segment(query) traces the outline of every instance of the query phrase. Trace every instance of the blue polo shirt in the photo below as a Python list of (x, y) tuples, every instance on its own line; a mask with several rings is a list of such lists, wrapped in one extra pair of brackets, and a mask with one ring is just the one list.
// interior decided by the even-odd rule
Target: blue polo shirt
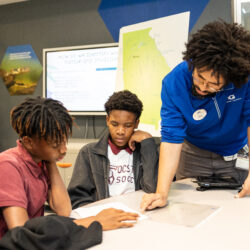
[(162, 100), (161, 117), (161, 127), (162, 142), (178, 143), (182, 143), (185, 139), (194, 145), (202, 149), (208, 150), (224, 156), (235, 154), (247, 143), (247, 128), (250, 124), (250, 88), (249, 81), (240, 88), (236, 88), (232, 83), (227, 86), (213, 97), (209, 97), (202, 99), (193, 96), (191, 90), (193, 82), (192, 77), (192, 71), (189, 71), (187, 62), (184, 61), (175, 67), (163, 80), (161, 96)]

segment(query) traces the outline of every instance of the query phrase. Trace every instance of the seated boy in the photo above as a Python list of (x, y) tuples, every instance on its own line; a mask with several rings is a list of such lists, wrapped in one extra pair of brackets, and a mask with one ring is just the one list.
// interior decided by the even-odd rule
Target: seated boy
[(106, 120), (108, 131), (102, 136), (98, 142), (88, 144), (81, 149), (76, 160), (72, 177), (69, 185), (68, 190), (73, 208), (79, 207), (88, 203), (109, 197), (135, 191), (136, 190), (142, 189), (146, 192), (152, 192), (156, 187), (156, 183), (158, 164), (158, 154), (157, 147), (153, 138), (149, 133), (141, 131), (134, 131), (138, 126), (140, 117), (142, 110), (142, 103), (137, 96), (129, 91), (125, 90), (113, 94), (105, 104), (105, 109), (107, 113)]
[[(8, 230), (18, 226), (23, 226), (28, 219), (44, 215), (44, 204), (47, 199), (51, 208), (56, 214), (63, 216), (69, 216), (71, 209), (71, 205), (69, 197), (56, 165), (56, 162), (62, 159), (65, 155), (67, 150), (66, 145), (68, 137), (72, 130), (72, 118), (60, 102), (50, 99), (41, 98), (29, 98), (19, 105), (13, 108), (11, 112), (11, 125), (19, 136), (16, 147), (5, 151), (0, 154), (0, 239)], [(128, 213), (120, 214), (124, 212), (113, 210), (105, 210), (96, 216), (74, 221), (76, 224), (86, 226), (95, 220), (99, 221), (105, 230), (132, 225), (123, 223), (124, 217), (136, 219), (137, 215)], [(106, 221), (107, 217), (109, 217), (110, 221)]]

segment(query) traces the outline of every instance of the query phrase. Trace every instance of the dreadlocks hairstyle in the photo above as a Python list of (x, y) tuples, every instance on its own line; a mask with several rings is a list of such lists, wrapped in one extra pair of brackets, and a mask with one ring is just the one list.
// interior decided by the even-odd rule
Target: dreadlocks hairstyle
[(186, 45), (186, 51), (183, 53), (184, 57), (182, 58), (188, 62), (190, 70), (196, 68), (200, 70), (212, 70), (213, 73), (218, 79), (220, 74), (225, 79), (226, 85), (231, 82), (238, 88), (247, 82), (250, 72), (250, 32), (246, 30), (240, 25), (236, 23), (229, 24), (221, 20), (209, 23), (192, 36), (190, 40)]
[(142, 112), (143, 106), (142, 102), (140, 101), (136, 95), (127, 90), (125, 90), (123, 91), (115, 92), (114, 94), (110, 96), (108, 100), (105, 104), (105, 109), (108, 115), (109, 115), (112, 110), (123, 110), (131, 112), (135, 114), (136, 115), (136, 119), (140, 119), (139, 118)]
[(65, 107), (58, 101), (48, 98), (49, 99), (38, 97), (36, 98), (27, 98), (24, 102), (19, 105), (15, 106), (11, 111), (10, 116), (12, 126), (19, 136), (21, 138), (25, 136), (30, 136), (28, 137), (37, 136), (40, 138), (48, 139), (59, 143), (63, 141), (65, 137), (68, 138), (69, 133), (72, 134), (72, 118), (69, 114)]

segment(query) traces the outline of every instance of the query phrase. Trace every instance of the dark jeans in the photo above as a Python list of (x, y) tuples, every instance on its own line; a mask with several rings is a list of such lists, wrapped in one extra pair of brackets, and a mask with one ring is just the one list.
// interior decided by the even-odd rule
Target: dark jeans
[(176, 179), (178, 180), (186, 178), (190, 178), (198, 176), (204, 176), (219, 175), (223, 177), (233, 177), (239, 182), (243, 184), (248, 174), (247, 170), (240, 169), (235, 167), (236, 160), (229, 161), (225, 161), (221, 155), (205, 150), (199, 148), (186, 141), (184, 141), (181, 154), (180, 160), (179, 167), (176, 174)]

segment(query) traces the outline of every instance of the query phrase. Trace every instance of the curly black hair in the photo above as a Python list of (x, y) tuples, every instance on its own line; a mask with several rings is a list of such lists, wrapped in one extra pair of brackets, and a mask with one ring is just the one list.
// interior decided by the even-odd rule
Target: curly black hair
[(219, 20), (207, 24), (196, 33), (192, 35), (190, 40), (186, 45), (186, 51), (183, 53), (184, 57), (182, 58), (188, 62), (190, 70), (196, 68), (202, 71), (211, 70), (218, 80), (220, 75), (225, 79), (225, 86), (231, 82), (238, 88), (247, 82), (250, 72), (250, 32), (246, 30), (240, 25), (236, 23), (230, 24), (223, 21)]
[(54, 142), (61, 143), (65, 137), (68, 139), (69, 134), (72, 134), (72, 126), (73, 120), (64, 106), (59, 101), (48, 98), (36, 97), (38, 98), (28, 98), (23, 102), (12, 109), (10, 113), (10, 118), (12, 126), (21, 139), (25, 136), (30, 136), (28, 137), (37, 136), (40, 138), (48, 139)]
[(125, 91), (121, 91), (113, 93), (113, 95), (111, 95), (105, 104), (105, 109), (108, 115), (109, 115), (112, 110), (123, 110), (131, 112), (135, 114), (136, 115), (136, 119), (139, 119), (143, 109), (143, 105), (142, 103), (135, 94), (127, 90), (123, 90)]

